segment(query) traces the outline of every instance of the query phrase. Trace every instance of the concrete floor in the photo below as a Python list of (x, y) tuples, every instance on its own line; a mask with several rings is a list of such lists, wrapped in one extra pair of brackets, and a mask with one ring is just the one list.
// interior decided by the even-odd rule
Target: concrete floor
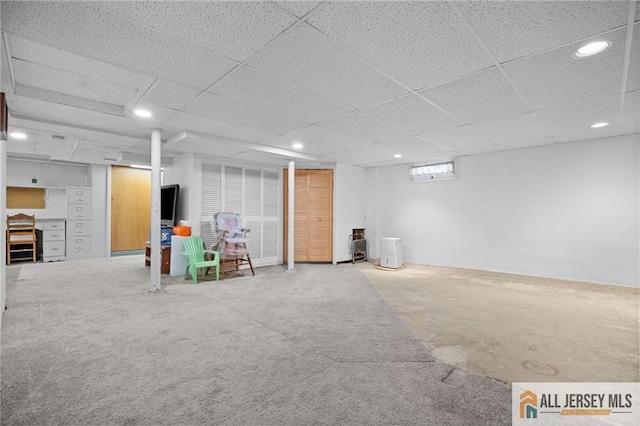
[(507, 382), (563, 381), (584, 382), (612, 381), (640, 381), (640, 350), (639, 323), (640, 301), (638, 289), (452, 268), (410, 264), (404, 269), (391, 271), (378, 269), (369, 263), (360, 263), (360, 268), (384, 299), (437, 359), (470, 371)]

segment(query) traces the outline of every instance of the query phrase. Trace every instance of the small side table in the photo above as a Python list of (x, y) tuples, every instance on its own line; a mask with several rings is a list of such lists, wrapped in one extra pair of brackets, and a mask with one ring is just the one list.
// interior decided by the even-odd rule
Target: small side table
[[(171, 245), (161, 245), (161, 274), (170, 274)], [(145, 266), (150, 266), (151, 260), (151, 250), (150, 243), (147, 241), (145, 249)]]

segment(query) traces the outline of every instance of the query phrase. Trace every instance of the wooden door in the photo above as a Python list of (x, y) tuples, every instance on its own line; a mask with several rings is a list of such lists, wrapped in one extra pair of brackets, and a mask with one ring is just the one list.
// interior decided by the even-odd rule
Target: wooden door
[(146, 241), (149, 241), (150, 223), (151, 183), (151, 174), (149, 170), (118, 166), (112, 166), (111, 183), (111, 251), (140, 250), (145, 249)]
[[(296, 170), (295, 179), (294, 224), (294, 260), (302, 262), (332, 262), (333, 216), (333, 170), (300, 169)], [(288, 251), (288, 170), (284, 169), (284, 259), (287, 260)]]

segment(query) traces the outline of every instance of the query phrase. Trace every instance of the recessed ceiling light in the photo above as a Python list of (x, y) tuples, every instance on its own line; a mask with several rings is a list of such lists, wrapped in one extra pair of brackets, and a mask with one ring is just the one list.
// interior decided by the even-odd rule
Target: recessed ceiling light
[(573, 56), (577, 58), (582, 58), (591, 56), (600, 53), (610, 47), (610, 43), (607, 41), (595, 41), (597, 42), (592, 42), (583, 46), (575, 51), (574, 50)]
[(397, 158), (401, 158), (402, 156), (402, 154), (396, 154), (392, 157)]
[(130, 165), (131, 168), (142, 169), (151, 170), (152, 168), (151, 166), (145, 165), (134, 164)]
[(597, 122), (599, 123), (595, 123), (590, 126), (592, 128), (599, 128), (608, 126), (610, 124), (607, 122)]
[(299, 142), (295, 142), (297, 143), (293, 143), (292, 146), (295, 149), (299, 149), (303, 148), (303, 144)]
[(148, 118), (152, 116), (152, 114), (150, 111), (142, 109), (136, 109), (135, 111), (134, 109), (134, 114), (139, 117), (144, 118)]
[(12, 138), (19, 139), (26, 139), (27, 135), (25, 133), (21, 132), (11, 132), (10, 135)]

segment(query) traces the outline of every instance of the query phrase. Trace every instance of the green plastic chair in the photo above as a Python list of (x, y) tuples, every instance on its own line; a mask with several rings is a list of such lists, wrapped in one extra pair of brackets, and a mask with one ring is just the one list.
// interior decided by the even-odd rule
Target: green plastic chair
[[(219, 280), (220, 259), (220, 255), (219, 251), (207, 250), (204, 249), (202, 237), (197, 236), (185, 237), (183, 241), (184, 251), (182, 255), (187, 256), (188, 264), (185, 271), (185, 280), (187, 279), (189, 274), (191, 274), (194, 284), (197, 284), (198, 269), (203, 269), (203, 278), (207, 272), (207, 268), (215, 267), (216, 273), (216, 280)], [(205, 260), (205, 254), (209, 254), (213, 255), (213, 260)]]

